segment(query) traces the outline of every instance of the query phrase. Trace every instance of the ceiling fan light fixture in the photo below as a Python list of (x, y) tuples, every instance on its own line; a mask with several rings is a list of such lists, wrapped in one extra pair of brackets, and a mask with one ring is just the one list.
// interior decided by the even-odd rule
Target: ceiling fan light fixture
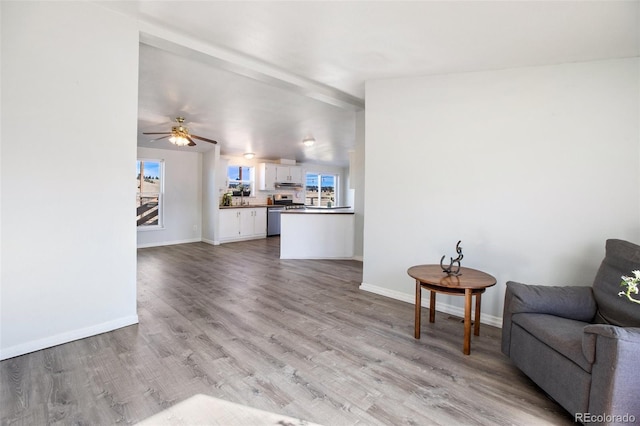
[(254, 158), (255, 157), (255, 153), (251, 152), (246, 152), (248, 153), (244, 153), (243, 155), (245, 159), (250, 160)]
[(302, 141), (305, 146), (309, 147), (313, 146), (315, 142), (315, 138), (311, 137), (307, 137), (302, 140), (304, 141)]
[(177, 117), (176, 121), (179, 125), (171, 127), (171, 132), (143, 132), (144, 135), (166, 135), (152, 140), (151, 142), (167, 138), (173, 144), (180, 147), (187, 146), (197, 146), (193, 139), (196, 139), (214, 144), (218, 144), (215, 140), (192, 134), (190, 134), (188, 128), (182, 125), (184, 121), (184, 117)]
[(189, 142), (184, 136), (180, 135), (172, 135), (169, 139), (170, 142), (175, 145), (178, 146), (183, 147), (181, 146), (186, 146), (190, 143)]

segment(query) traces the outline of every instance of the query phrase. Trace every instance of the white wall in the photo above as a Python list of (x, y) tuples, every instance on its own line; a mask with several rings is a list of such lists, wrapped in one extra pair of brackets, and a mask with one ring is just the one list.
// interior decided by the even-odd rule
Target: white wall
[(135, 187), (130, 183), (136, 155), (138, 34), (135, 23), (87, 2), (1, 2), (2, 99), (1, 160), (2, 235), (0, 327), (0, 358), (6, 358), (136, 323), (136, 252), (134, 212)]
[[(414, 282), (405, 272), (413, 264), (438, 263), (442, 255), (455, 256), (455, 243), (461, 239), (464, 255), (463, 265), (492, 273), (499, 283), (483, 296), (483, 321), (500, 325), (506, 280), (552, 285), (590, 285), (604, 253), (606, 238), (621, 238), (640, 243), (639, 68), (638, 59), (627, 59), (508, 70), (373, 81), (367, 83), (366, 137), (365, 258), (362, 288), (410, 301), (414, 293)], [(440, 296), (439, 301), (462, 313), (462, 298)]]
[[(356, 114), (356, 146), (354, 151), (351, 156), (349, 176), (353, 190), (353, 198), (352, 202), (355, 213), (354, 257), (359, 260), (363, 260), (364, 235), (365, 183), (365, 111), (361, 111)], [(371, 236), (376, 239), (376, 234)]]
[(221, 165), (220, 158), (220, 149), (218, 145), (213, 149), (203, 153), (202, 168), (202, 241), (212, 244), (219, 244), (218, 237), (218, 224), (220, 196), (222, 189), (226, 182), (226, 162)]
[(164, 178), (163, 227), (159, 229), (139, 227), (137, 233), (137, 247), (145, 247), (202, 241), (202, 214), (203, 210), (202, 197), (202, 154), (197, 152), (166, 150), (140, 147), (137, 151), (139, 159), (153, 159), (164, 160)]

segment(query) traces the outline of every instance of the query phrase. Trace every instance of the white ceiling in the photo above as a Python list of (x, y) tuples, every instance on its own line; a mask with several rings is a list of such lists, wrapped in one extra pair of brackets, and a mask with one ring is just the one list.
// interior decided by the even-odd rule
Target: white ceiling
[[(346, 165), (355, 141), (355, 112), (364, 105), (365, 81), (384, 78), (486, 70), (640, 56), (639, 0), (627, 1), (390, 1), (384, 2), (344, 1), (288, 2), (148, 1), (106, 2), (101, 4), (139, 19), (143, 30), (140, 58), (139, 131), (162, 131), (170, 128), (167, 122), (183, 114), (192, 133), (218, 140), (223, 154), (236, 155), (251, 151), (263, 158), (294, 158), (299, 161)], [(312, 149), (306, 148), (300, 142), (306, 136), (314, 136), (318, 142)], [(166, 44), (162, 39), (162, 30), (174, 34), (174, 41)], [(201, 150), (210, 149), (210, 144), (201, 141), (196, 148), (180, 148)], [(140, 135), (139, 146), (150, 146), (149, 137)], [(170, 147), (169, 143), (159, 141), (151, 143), (157, 147)], [(175, 33), (183, 36), (184, 43), (175, 43)], [(145, 28), (155, 34), (145, 37)]]

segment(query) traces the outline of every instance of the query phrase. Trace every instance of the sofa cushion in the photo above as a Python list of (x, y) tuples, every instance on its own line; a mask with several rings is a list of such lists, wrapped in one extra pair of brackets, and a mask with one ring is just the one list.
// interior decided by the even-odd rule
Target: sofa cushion
[(539, 340), (517, 324), (513, 324), (511, 337), (512, 341), (511, 358), (515, 365), (519, 368), (552, 398), (562, 406), (570, 413), (589, 412), (589, 400), (592, 381), (592, 374), (585, 371), (577, 364)]
[[(583, 329), (589, 323), (545, 314), (523, 313), (513, 314), (512, 321), (517, 324), (539, 340), (567, 358), (579, 366), (589, 374), (592, 368), (592, 364), (583, 353)], [(591, 354), (588, 358), (593, 359), (593, 355)]]
[(575, 286), (552, 286), (530, 285), (510, 281), (506, 283), (511, 295), (510, 313), (538, 313), (554, 315), (581, 321), (591, 322), (596, 314), (597, 308), (591, 287)]
[(640, 270), (640, 246), (623, 240), (609, 239), (606, 243), (606, 254), (596, 275), (593, 286), (593, 293), (598, 307), (595, 322), (610, 324), (625, 327), (640, 327), (640, 307), (626, 299), (617, 295), (623, 289), (620, 285), (622, 275), (631, 276), (633, 270)]

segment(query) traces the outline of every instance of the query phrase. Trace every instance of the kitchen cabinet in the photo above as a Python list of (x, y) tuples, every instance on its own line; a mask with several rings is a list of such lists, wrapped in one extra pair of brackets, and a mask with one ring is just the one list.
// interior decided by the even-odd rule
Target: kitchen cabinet
[(241, 238), (248, 237), (266, 237), (266, 208), (259, 208), (253, 209), (245, 208), (240, 210), (240, 232), (239, 234)]
[(263, 238), (266, 237), (266, 208), (262, 207), (254, 208), (241, 207), (237, 208), (231, 208), (221, 209), (219, 213), (219, 228), (220, 234), (219, 239), (221, 243), (249, 239)]
[(302, 171), (301, 167), (297, 166), (276, 165), (276, 182), (301, 183), (303, 182), (302, 175)]
[(298, 166), (270, 163), (261, 163), (258, 165), (259, 183), (259, 190), (270, 190), (279, 189), (275, 187), (275, 183), (302, 184), (304, 183), (302, 167)]
[(239, 209), (221, 209), (219, 212), (219, 239), (221, 242), (236, 239), (239, 237)]
[(274, 184), (276, 181), (276, 165), (271, 163), (258, 163), (258, 172), (259, 190), (275, 190)]

